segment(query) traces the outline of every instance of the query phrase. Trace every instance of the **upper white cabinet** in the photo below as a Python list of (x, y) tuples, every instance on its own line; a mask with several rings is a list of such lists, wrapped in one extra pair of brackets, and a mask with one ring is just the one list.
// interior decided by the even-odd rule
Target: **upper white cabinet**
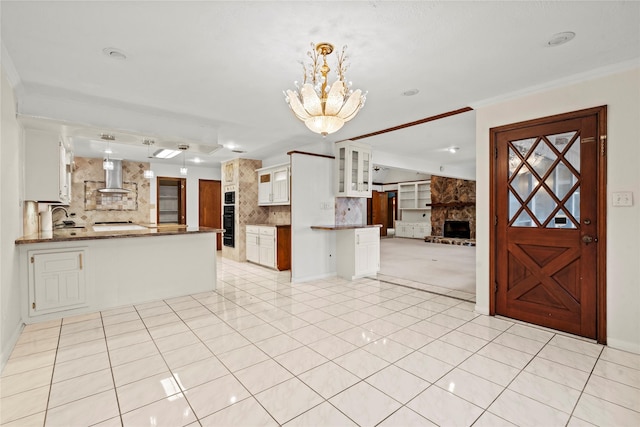
[(258, 169), (258, 205), (262, 206), (275, 205), (290, 205), (290, 184), (289, 186), (290, 171), (289, 164), (281, 165)]
[(27, 128), (25, 132), (25, 200), (69, 204), (71, 197), (71, 184), (72, 154), (56, 134)]
[(420, 181), (422, 182), (404, 183), (398, 184), (399, 209), (430, 209), (431, 200), (430, 181)]
[(336, 197), (362, 197), (371, 198), (372, 194), (372, 154), (371, 147), (368, 145), (347, 140), (335, 144), (336, 174)]

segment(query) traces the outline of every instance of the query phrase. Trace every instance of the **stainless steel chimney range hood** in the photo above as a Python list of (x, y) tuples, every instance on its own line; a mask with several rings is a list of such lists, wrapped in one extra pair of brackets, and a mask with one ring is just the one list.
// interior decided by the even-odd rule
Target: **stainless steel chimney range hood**
[(110, 159), (113, 164), (113, 170), (105, 169), (105, 187), (98, 189), (99, 192), (104, 193), (120, 194), (124, 193), (128, 193), (132, 190), (130, 190), (123, 188), (123, 181), (122, 160), (118, 160)]

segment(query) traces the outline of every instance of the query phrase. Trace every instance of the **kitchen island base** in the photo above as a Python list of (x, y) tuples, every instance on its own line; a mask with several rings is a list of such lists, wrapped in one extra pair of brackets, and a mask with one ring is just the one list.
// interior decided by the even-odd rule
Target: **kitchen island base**
[[(75, 241), (55, 241), (20, 245), (21, 279), (23, 285), (23, 323), (32, 323), (93, 312), (100, 310), (216, 290), (216, 232), (205, 233), (178, 234), (133, 238), (115, 238)], [(64, 278), (65, 273), (58, 268), (57, 276), (37, 274), (36, 268), (38, 256), (49, 257), (55, 253), (77, 254), (82, 253), (79, 263), (73, 264), (74, 273), (82, 272), (82, 280)], [(65, 305), (64, 300), (69, 300), (68, 293), (85, 294), (81, 299), (73, 301), (73, 305)], [(56, 310), (56, 298), (62, 301)]]

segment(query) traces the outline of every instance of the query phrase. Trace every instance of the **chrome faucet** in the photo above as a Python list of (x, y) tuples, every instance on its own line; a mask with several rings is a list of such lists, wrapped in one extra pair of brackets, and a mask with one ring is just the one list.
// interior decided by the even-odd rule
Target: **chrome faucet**
[(61, 206), (56, 206), (51, 209), (51, 213), (52, 213), (58, 209), (60, 209), (64, 211), (66, 217), (68, 218), (69, 216), (67, 209)]

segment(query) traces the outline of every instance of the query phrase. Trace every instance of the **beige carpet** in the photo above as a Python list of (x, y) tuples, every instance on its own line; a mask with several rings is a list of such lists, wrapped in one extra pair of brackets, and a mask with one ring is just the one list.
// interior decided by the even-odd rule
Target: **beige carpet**
[(431, 243), (427, 243), (420, 239), (396, 238), (383, 238), (380, 242), (381, 247), (380, 256), (381, 265), (380, 274), (396, 277), (422, 283), (465, 292), (475, 294), (475, 261), (476, 248), (472, 247)]

